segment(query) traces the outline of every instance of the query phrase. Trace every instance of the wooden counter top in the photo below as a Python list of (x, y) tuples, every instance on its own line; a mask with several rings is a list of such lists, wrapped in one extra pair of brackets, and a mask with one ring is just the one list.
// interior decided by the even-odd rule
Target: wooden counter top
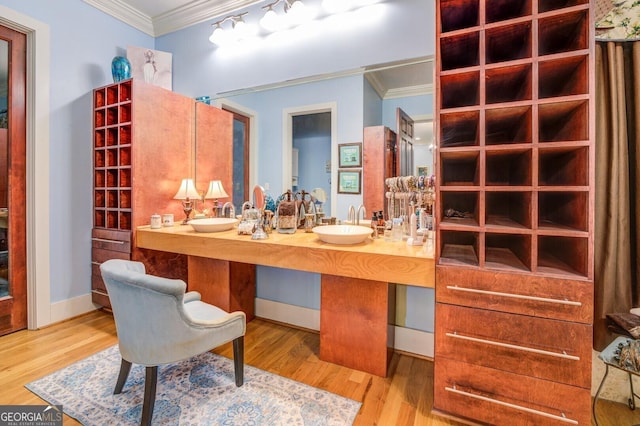
[(294, 234), (280, 234), (274, 231), (266, 240), (251, 240), (251, 235), (238, 235), (236, 229), (214, 233), (197, 233), (188, 225), (177, 224), (172, 227), (151, 230), (149, 226), (138, 227), (136, 231), (136, 246), (143, 248), (223, 260), (348, 277), (380, 281), (423, 287), (434, 287), (435, 266), (432, 252), (428, 254), (422, 246), (407, 246), (405, 242), (389, 242), (382, 239), (369, 239), (363, 243), (352, 245), (336, 245), (324, 243), (313, 233), (309, 233), (299, 230)]

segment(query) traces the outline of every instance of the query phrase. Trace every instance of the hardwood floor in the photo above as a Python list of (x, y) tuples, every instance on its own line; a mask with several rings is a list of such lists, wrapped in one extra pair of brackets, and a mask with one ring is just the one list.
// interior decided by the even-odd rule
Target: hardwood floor
[[(431, 414), (433, 377), (433, 362), (405, 355), (395, 354), (392, 360), (389, 377), (383, 378), (318, 360), (319, 334), (300, 330), (257, 319), (248, 324), (245, 340), (245, 363), (364, 403), (354, 425), (461, 425), (454, 421)], [(40, 404), (45, 403), (25, 388), (25, 384), (118, 343), (111, 313), (96, 311), (37, 331), (26, 330), (0, 337), (0, 405), (21, 404)], [(600, 426), (622, 426), (640, 423), (640, 410), (632, 411), (625, 405), (598, 401), (598, 418)], [(230, 343), (214, 351), (231, 358), (232, 349)], [(78, 425), (77, 421), (65, 416), (64, 425)]]

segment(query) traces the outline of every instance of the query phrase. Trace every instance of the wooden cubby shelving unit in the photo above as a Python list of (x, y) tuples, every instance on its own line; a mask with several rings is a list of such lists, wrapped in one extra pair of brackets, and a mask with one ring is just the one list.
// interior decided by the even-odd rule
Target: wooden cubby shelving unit
[[(593, 19), (588, 0), (441, 0), (437, 1), (436, 136), (438, 143), (436, 197), (437, 244), (436, 251), (436, 329), (434, 410), (489, 424), (512, 424), (515, 417), (531, 424), (590, 424), (590, 387), (593, 308), (594, 62)], [(450, 216), (451, 208), (465, 217)]]
[(136, 248), (135, 229), (139, 226), (148, 225), (152, 214), (173, 213), (177, 224), (184, 218), (181, 202), (173, 199), (182, 178), (196, 177), (196, 188), (205, 189), (210, 179), (221, 179), (226, 188), (232, 188), (232, 113), (197, 102), (193, 99), (141, 81), (131, 79), (93, 89), (93, 216), (94, 228), (92, 234), (92, 293), (94, 303), (109, 307), (109, 302), (99, 269), (100, 263), (111, 258), (125, 258), (144, 262), (149, 273), (175, 278), (187, 279), (187, 257)]

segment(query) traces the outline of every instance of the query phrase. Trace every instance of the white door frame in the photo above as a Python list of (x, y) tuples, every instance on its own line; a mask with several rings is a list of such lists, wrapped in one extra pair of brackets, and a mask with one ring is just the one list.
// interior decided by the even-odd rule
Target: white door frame
[(283, 192), (291, 187), (292, 179), (292, 173), (293, 117), (295, 116), (327, 112), (331, 112), (331, 192), (330, 196), (331, 208), (331, 216), (336, 218), (337, 208), (337, 166), (338, 162), (337, 135), (337, 102), (330, 102), (294, 107), (283, 109), (282, 140), (282, 168), (283, 172), (282, 177)]

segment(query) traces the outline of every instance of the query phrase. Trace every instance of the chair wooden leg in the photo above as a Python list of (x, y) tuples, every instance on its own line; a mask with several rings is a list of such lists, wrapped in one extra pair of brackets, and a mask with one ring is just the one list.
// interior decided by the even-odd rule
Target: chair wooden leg
[(244, 376), (244, 335), (233, 340), (233, 344), (235, 381), (237, 387), (243, 386)]
[(132, 363), (122, 358), (120, 370), (117, 381), (114, 391), (114, 394), (120, 394), (127, 379), (132, 365)]
[(145, 374), (145, 386), (143, 406), (141, 421), (141, 426), (150, 426), (152, 421), (156, 392), (157, 376), (158, 366), (153, 366), (151, 367), (146, 367)]

